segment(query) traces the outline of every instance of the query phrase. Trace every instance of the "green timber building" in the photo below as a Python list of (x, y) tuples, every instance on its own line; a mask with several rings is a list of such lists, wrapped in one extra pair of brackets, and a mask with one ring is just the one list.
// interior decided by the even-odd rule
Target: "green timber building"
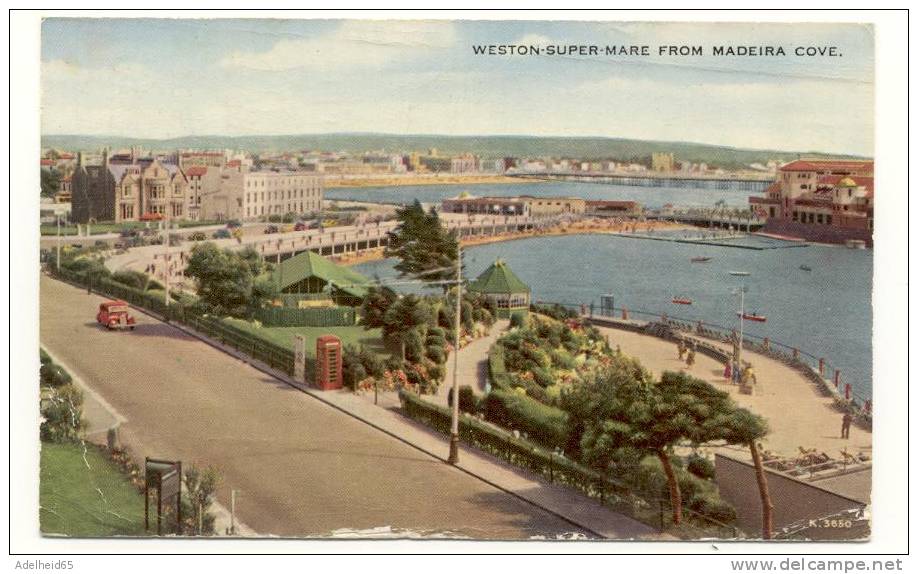
[(511, 315), (520, 313), (527, 314), (529, 309), (531, 296), (531, 288), (520, 280), (502, 260), (498, 259), (473, 281), (468, 286), (468, 291), (482, 294), (495, 304), (497, 318), (508, 319)]

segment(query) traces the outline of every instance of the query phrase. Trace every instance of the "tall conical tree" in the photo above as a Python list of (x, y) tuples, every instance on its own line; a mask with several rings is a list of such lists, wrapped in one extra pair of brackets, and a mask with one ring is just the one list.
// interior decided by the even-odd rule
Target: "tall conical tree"
[(388, 232), (388, 244), (385, 251), (386, 257), (395, 257), (400, 260), (395, 266), (401, 277), (413, 277), (430, 282), (435, 282), (453, 279), (456, 273), (455, 268), (458, 255), (458, 241), (454, 233), (448, 232), (443, 226), (436, 210), (432, 208), (426, 213), (419, 201), (415, 200), (413, 204), (398, 209), (396, 213), (399, 224), (393, 231)]

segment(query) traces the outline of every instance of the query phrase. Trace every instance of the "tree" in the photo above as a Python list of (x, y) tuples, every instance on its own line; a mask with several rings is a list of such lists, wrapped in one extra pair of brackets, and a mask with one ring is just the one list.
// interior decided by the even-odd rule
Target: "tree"
[(229, 315), (242, 316), (253, 302), (253, 293), (254, 279), (250, 261), (229, 250), (222, 250), (209, 242), (195, 245), (191, 252), (185, 274), (195, 280), (200, 301), (210, 312), (220, 315)]
[(455, 277), (459, 245), (455, 234), (449, 232), (442, 226), (437, 211), (432, 207), (428, 213), (416, 199), (412, 205), (397, 209), (396, 214), (399, 225), (392, 231), (388, 232), (388, 244), (385, 251), (386, 257), (395, 257), (400, 260), (395, 266), (401, 277), (414, 277), (430, 282), (449, 280)]
[(220, 481), (219, 472), (213, 467), (209, 466), (202, 470), (193, 465), (184, 470), (186, 490), (186, 498), (191, 507), (190, 516), (192, 520), (191, 532), (199, 535), (204, 534), (210, 534), (214, 533), (215, 516), (208, 512), (211, 505), (215, 500), (216, 489)]
[(767, 423), (760, 417), (743, 408), (736, 407), (726, 418), (726, 423), (723, 430), (723, 439), (729, 444), (742, 444), (749, 448), (755, 470), (757, 483), (762, 507), (762, 539), (772, 539), (773, 521), (773, 505), (771, 501), (766, 475), (758, 445), (758, 441), (768, 433)]
[(408, 335), (411, 331), (418, 330), (429, 323), (431, 315), (430, 307), (420, 296), (409, 294), (400, 298), (389, 307), (384, 316), (383, 335), (387, 340), (400, 343), (401, 349), (401, 359), (405, 360), (405, 342)]
[(635, 361), (617, 361), (563, 395), (560, 403), (582, 429), (580, 446), (584, 460), (604, 473), (629, 451), (655, 456), (661, 464), (667, 480), (674, 524), (680, 524), (682, 520), (682, 495), (672, 460), (672, 451), (675, 446), (686, 441), (697, 442), (707, 438), (712, 427), (707, 423), (712, 414), (703, 398), (694, 394), (696, 378), (668, 378), (666, 383), (653, 381), (649, 373)]
[(382, 287), (372, 286), (368, 288), (367, 293), (363, 301), (361, 310), (363, 326), (367, 329), (379, 328), (385, 326), (385, 315), (389, 308), (398, 300), (398, 296), (395, 291), (388, 287)]
[(60, 178), (59, 173), (55, 170), (47, 170), (41, 169), (40, 181), (41, 197), (52, 197), (59, 192), (60, 184)]

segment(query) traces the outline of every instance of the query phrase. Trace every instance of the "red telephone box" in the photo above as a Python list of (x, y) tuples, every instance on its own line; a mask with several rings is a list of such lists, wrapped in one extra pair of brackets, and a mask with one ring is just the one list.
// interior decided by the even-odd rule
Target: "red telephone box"
[(330, 390), (343, 388), (343, 350), (340, 338), (333, 335), (324, 335), (317, 338), (316, 343), (316, 383), (323, 390)]

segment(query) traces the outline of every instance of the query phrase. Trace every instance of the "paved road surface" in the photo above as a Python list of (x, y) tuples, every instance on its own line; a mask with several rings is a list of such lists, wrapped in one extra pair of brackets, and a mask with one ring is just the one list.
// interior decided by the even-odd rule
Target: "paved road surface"
[(342, 528), (365, 529), (389, 526), (427, 534), (448, 533), (477, 538), (510, 539), (559, 535), (577, 530), (571, 524), (492, 487), (279, 382), (172, 327), (142, 315), (134, 332), (110, 332), (95, 326), (94, 315), (101, 298), (42, 275), (40, 341), (127, 419), (121, 430), (135, 448), (149, 456), (180, 459), (186, 464), (215, 465), (224, 476), (217, 498), (228, 507), (230, 487), (243, 491), (236, 501), (241, 520), (259, 533), (286, 536), (327, 535)]

